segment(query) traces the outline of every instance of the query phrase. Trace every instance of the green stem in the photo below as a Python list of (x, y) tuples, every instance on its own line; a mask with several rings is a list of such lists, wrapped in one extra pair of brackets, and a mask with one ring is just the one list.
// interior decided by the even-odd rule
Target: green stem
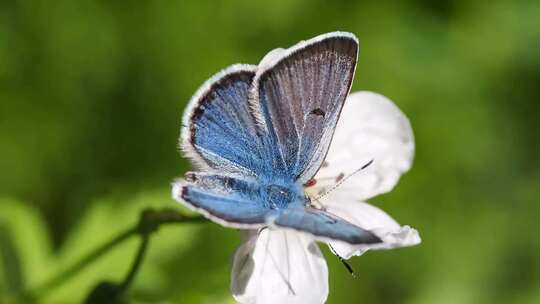
[(119, 286), (119, 289), (123, 292), (125, 292), (133, 281), (138, 271), (142, 264), (142, 262), (147, 251), (148, 245), (150, 240), (149, 235), (144, 235), (141, 239), (141, 243), (137, 252), (135, 259), (129, 272), (125, 278)]
[(128, 274), (121, 285), (123, 289), (127, 289), (134, 279), (143, 260), (148, 246), (150, 235), (157, 230), (162, 224), (207, 222), (203, 216), (186, 216), (173, 209), (167, 209), (157, 210), (147, 209), (142, 212), (138, 223), (133, 227), (123, 232), (85, 256), (79, 261), (66, 269), (54, 277), (49, 281), (41, 285), (29, 294), (33, 296), (42, 295), (53, 290), (66, 282), (108, 252), (134, 235), (141, 235), (142, 241), (133, 264)]
[(131, 228), (121, 233), (112, 239), (96, 249), (71, 266), (66, 269), (54, 277), (49, 281), (41, 285), (34, 290), (31, 294), (44, 294), (58, 287), (70, 279), (105, 254), (138, 232), (136, 228)]

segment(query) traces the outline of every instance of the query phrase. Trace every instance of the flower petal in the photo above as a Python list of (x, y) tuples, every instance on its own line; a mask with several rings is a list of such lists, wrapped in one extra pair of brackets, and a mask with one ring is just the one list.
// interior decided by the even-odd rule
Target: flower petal
[(371, 249), (389, 249), (416, 245), (421, 242), (420, 236), (416, 230), (408, 226), (400, 226), (395, 220), (382, 210), (374, 206), (364, 202), (359, 202), (350, 197), (338, 194), (330, 194), (324, 199), (332, 200), (334, 203), (327, 204), (323, 203), (327, 211), (340, 217), (364, 229), (369, 230), (379, 237), (384, 242), (378, 244), (352, 245), (339, 241), (328, 242), (335, 253), (340, 256), (347, 259), (353, 256), (358, 256)]
[(257, 233), (253, 233), (251, 238), (237, 249), (234, 256), (232, 271), (231, 289), (234, 297), (240, 303), (247, 304), (294, 303), (324, 303), (328, 294), (328, 271), (326, 263), (318, 247), (312, 238), (307, 235), (293, 231), (266, 228)]
[(361, 172), (355, 174), (349, 178), (339, 187), (353, 192), (357, 199), (364, 200), (389, 191), (393, 188), (402, 174), (410, 169), (414, 154), (414, 139), (412, 129), (407, 118), (392, 101), (381, 95), (371, 92), (362, 91), (351, 94), (346, 101), (337, 126), (329, 152), (322, 167), (316, 177), (317, 185), (322, 187), (322, 193), (337, 183), (336, 182), (354, 172), (373, 160), (369, 166)]

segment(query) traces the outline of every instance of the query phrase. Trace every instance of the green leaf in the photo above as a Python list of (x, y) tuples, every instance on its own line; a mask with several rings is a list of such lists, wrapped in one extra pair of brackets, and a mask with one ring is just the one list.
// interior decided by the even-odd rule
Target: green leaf
[(36, 211), (29, 206), (11, 199), (4, 198), (0, 198), (0, 252), (3, 262), (1, 266), (5, 275), (3, 280), (0, 279), (0, 285), (6, 286), (11, 292), (20, 293), (24, 288), (28, 288), (41, 281), (50, 273), (53, 268), (51, 256), (51, 244), (46, 232), (47, 232), (46, 226)]
[(17, 295), (21, 294), (24, 288), (24, 278), (22, 271), (18, 254), (10, 234), (8, 228), (5, 224), (0, 222), (0, 262), (2, 265), (4, 278), (8, 295), (9, 293)]

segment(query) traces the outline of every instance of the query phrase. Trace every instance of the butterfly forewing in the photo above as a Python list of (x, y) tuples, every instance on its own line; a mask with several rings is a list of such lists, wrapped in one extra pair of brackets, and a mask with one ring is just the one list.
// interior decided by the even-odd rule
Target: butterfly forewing
[(204, 84), (193, 97), (184, 116), (182, 138), (182, 149), (204, 169), (211, 169), (227, 173), (235, 172), (250, 175), (256, 175), (264, 161), (259, 151), (262, 146), (255, 129), (255, 121), (250, 111), (248, 103), (248, 91), (254, 77), (256, 67), (247, 65), (234, 65), (217, 74)]
[(264, 144), (271, 153), (269, 161), (273, 170), (272, 174), (290, 177), (306, 183), (318, 170), (327, 152), (341, 110), (351, 86), (357, 60), (358, 44), (355, 36), (345, 33), (331, 33), (303, 42), (283, 52), (269, 64), (259, 67), (251, 89), (250, 102), (253, 108), (260, 111), (259, 122), (266, 135)]

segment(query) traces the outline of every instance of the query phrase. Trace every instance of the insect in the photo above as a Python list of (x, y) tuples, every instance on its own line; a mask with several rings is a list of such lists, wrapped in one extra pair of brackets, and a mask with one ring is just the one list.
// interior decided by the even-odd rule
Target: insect
[(267, 226), (305, 232), (320, 240), (339, 240), (352, 244), (370, 244), (382, 242), (379, 238), (371, 232), (350, 223), (315, 206), (304, 192), (304, 185), (309, 185), (323, 163), (344, 103), (352, 84), (358, 55), (358, 40), (352, 33), (336, 32), (318, 36), (285, 50), (279, 49), (268, 54), (258, 66), (242, 64), (233, 65), (223, 70), (204, 83), (192, 98), (184, 114), (180, 145), (185, 155), (191, 159), (198, 170), (186, 174), (185, 179), (174, 186), (174, 198), (223, 226), (245, 229), (259, 229)]

